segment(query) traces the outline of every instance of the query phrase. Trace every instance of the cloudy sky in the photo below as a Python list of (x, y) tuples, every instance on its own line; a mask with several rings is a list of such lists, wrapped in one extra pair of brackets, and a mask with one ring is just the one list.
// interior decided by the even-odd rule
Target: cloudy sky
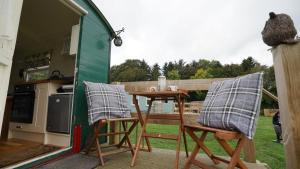
[(285, 13), (290, 15), (294, 21), (296, 29), (300, 30), (300, 0), (227, 0), (225, 1), (219, 0), (119, 0), (93, 0), (116, 31), (124, 27), (126, 31), (121, 34), (123, 41), (123, 45), (119, 47), (112, 46), (112, 54), (111, 64), (114, 65), (122, 63), (127, 59), (143, 59), (151, 65), (158, 63), (162, 66), (164, 62), (171, 61), (177, 61), (182, 58), (187, 62), (200, 59), (218, 60), (222, 63), (239, 63), (245, 58), (249, 56), (253, 57), (259, 62), (263, 64), (269, 65), (273, 64), (271, 53), (268, 51), (269, 47), (264, 44), (261, 38), (261, 32), (268, 17), (268, 12), (273, 11), (276, 13)]

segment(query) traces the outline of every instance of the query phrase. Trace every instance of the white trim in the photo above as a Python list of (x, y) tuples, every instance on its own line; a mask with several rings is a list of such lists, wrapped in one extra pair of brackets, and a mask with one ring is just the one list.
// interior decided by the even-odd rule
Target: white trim
[(8, 66), (8, 65), (12, 64), (12, 56), (11, 58), (12, 48), (13, 40), (9, 39), (9, 36), (3, 35), (0, 34), (0, 65), (4, 66)]
[(9, 85), (9, 80), (11, 72), (12, 60), (15, 48), (15, 44), (18, 30), (21, 13), (22, 8), (23, 0), (0, 0), (0, 56), (0, 75), (1, 79), (0, 84), (0, 129), (2, 129), (3, 118), (5, 105), (6, 101), (8, 87)]
[(7, 56), (6, 58), (4, 54), (1, 53), (4, 53), (1, 49), (0, 54), (0, 66), (7, 66), (11, 64), (12, 64), (11, 58), (10, 60)]
[[(72, 147), (73, 146), (72, 142), (72, 138), (74, 133), (72, 134), (73, 121), (74, 111), (73, 113), (74, 109), (74, 105), (75, 91), (77, 83), (77, 79), (76, 76), (77, 78), (78, 69), (77, 65), (78, 57), (78, 53), (76, 52), (75, 56), (74, 71), (73, 76), (74, 74), (73, 83), (73, 87), (72, 96), (73, 94), (71, 106), (70, 121), (70, 125), (69, 123), (70, 129), (70, 138), (69, 143)], [(82, 21), (80, 17), (79, 19), (79, 24), (80, 26)], [(79, 35), (77, 36), (81, 36), (80, 35), (81, 28), (79, 26)], [(77, 51), (79, 48), (79, 40), (77, 46), (78, 44)], [(74, 140), (73, 141), (74, 143)]]
[(43, 155), (29, 160), (19, 163), (18, 164), (7, 167), (8, 168), (15, 168), (20, 167), (25, 165), (39, 160), (50, 156), (55, 155), (60, 153), (71, 149), (73, 147), (66, 147), (68, 148), (61, 149), (48, 154)]
[(70, 42), (69, 54), (72, 55), (73, 55), (77, 54), (79, 41), (80, 25), (81, 24), (76, 24), (78, 25), (73, 25), (72, 28)]
[(61, 2), (66, 6), (78, 14), (82, 16), (85, 15), (89, 14), (88, 13), (88, 11), (87, 11), (77, 3), (73, 0), (60, 0), (60, 2)]

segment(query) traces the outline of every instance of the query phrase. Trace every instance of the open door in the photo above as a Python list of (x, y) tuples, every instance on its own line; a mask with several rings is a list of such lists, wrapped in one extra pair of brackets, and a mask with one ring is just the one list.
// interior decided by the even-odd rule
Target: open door
[(0, 128), (2, 129), (3, 118), (6, 98), (8, 87), (11, 69), (13, 56), (16, 42), (17, 35), (23, 0), (0, 0)]

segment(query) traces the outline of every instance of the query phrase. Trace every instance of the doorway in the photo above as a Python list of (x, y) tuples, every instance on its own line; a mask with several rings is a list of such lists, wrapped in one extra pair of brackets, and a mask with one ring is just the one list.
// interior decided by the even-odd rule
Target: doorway
[[(18, 33), (11, 71), (7, 100), (5, 116), (3, 120), (4, 126), (1, 128), (7, 131), (2, 132), (0, 146), (0, 159), (5, 159), (0, 162), (0, 167), (8, 167), (27, 160), (40, 157), (40, 156), (67, 148), (71, 146), (71, 136), (70, 131), (64, 132), (47, 130), (48, 107), (48, 98), (53, 95), (73, 95), (73, 90), (68, 91), (62, 87), (68, 85), (71, 89), (74, 81), (76, 58), (76, 52), (70, 53), (70, 48), (74, 49), (78, 43), (73, 41), (74, 36), (78, 36), (79, 28), (80, 16), (59, 1), (47, 0), (24, 0), (20, 20)], [(17, 93), (20, 87), (28, 86), (29, 84), (32, 88), (31, 96), (32, 102), (24, 104)], [(21, 106), (31, 104), (32, 108), (25, 111), (32, 116), (26, 117), (26, 121), (22, 120), (24, 110)], [(68, 125), (71, 125), (72, 107), (69, 111)], [(15, 108), (18, 107), (18, 112)]]

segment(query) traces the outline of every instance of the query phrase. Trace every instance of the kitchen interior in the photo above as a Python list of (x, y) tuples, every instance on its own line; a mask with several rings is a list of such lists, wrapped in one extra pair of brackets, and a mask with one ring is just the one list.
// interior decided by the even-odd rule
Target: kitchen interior
[(6, 104), (5, 112), (1, 134), (0, 149), (0, 168), (17, 164), (25, 161), (34, 158), (70, 147), (71, 137), (70, 131), (71, 125), (74, 79), (77, 49), (78, 45), (80, 16), (66, 6), (60, 0), (24, 0), (19, 26), (18, 34), (13, 61)]

